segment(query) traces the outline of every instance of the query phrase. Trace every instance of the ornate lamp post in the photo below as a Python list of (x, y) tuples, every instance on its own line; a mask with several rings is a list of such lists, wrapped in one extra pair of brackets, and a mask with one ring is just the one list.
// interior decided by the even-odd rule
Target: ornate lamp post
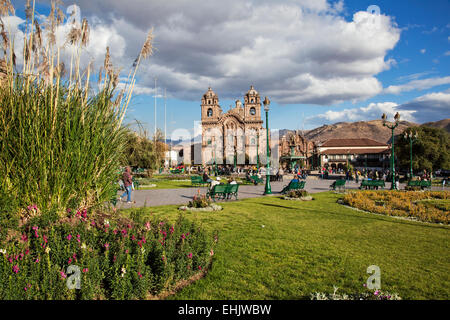
[(394, 130), (399, 124), (400, 118), (400, 114), (397, 112), (394, 117), (395, 123), (391, 125), (387, 123), (386, 118), (387, 120), (387, 115), (383, 113), (382, 118), (383, 122), (383, 126), (385, 126), (392, 130), (392, 139), (391, 160), (391, 171), (392, 179), (391, 190), (397, 190), (395, 182), (395, 163), (394, 142)]
[(256, 145), (257, 149), (257, 170), (259, 173), (259, 130), (258, 129), (256, 133), (257, 133)]
[(413, 178), (413, 173), (412, 156), (412, 148), (413, 142), (417, 140), (418, 139), (418, 135), (416, 131), (413, 135), (412, 129), (409, 133), (405, 132), (404, 136), (407, 141), (409, 138), (410, 146), (410, 178)]
[(270, 174), (269, 149), (269, 134), (268, 117), (268, 113), (269, 109), (270, 101), (266, 96), (264, 101), (263, 101), (265, 113), (266, 113), (266, 138), (267, 156), (266, 177), (266, 181), (264, 194), (266, 195), (268, 194), (272, 194), (271, 190), (270, 179)]

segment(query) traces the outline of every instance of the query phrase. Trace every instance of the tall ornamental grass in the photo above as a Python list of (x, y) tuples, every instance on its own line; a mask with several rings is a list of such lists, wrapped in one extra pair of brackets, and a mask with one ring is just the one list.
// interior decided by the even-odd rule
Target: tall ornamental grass
[[(112, 66), (108, 47), (103, 66), (98, 73), (98, 89), (95, 94), (91, 86), (91, 64), (83, 71), (80, 65), (81, 54), (89, 39), (89, 26), (85, 18), (81, 24), (74, 22), (64, 45), (59, 47), (55, 38), (55, 30), (65, 21), (62, 11), (52, 2), (51, 12), (43, 28), (34, 17), (34, 2), (27, 1), (26, 15), (27, 23), (23, 54), (24, 62), (20, 69), (16, 64), (16, 58), (8, 27), (0, 20), (0, 25), (3, 47), (2, 79), (0, 85), (0, 211), (8, 206), (8, 212), (20, 213), (22, 218), (28, 218), (27, 207), (34, 205), (39, 209), (35, 213), (52, 210), (62, 213), (68, 208), (88, 208), (105, 202), (115, 195), (116, 189), (115, 183), (124, 149), (125, 133), (122, 123), (134, 87), (136, 71), (141, 60), (152, 54), (152, 33), (150, 32), (142, 49), (134, 63), (125, 88), (117, 93), (118, 72)], [(67, 69), (60, 58), (62, 50), (71, 48), (70, 65)], [(0, 3), (0, 15), (14, 13), (14, 9), (8, 1)]]

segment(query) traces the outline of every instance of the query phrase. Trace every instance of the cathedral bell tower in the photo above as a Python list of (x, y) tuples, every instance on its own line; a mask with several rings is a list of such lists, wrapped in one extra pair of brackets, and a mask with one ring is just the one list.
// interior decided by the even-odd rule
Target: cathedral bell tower
[(244, 99), (244, 119), (247, 121), (259, 121), (261, 118), (261, 104), (260, 97), (259, 93), (255, 90), (253, 86), (251, 86), (250, 90), (245, 94)]
[(209, 87), (207, 92), (203, 95), (201, 103), (201, 117), (202, 121), (217, 121), (220, 117), (222, 114), (222, 110), (219, 104), (219, 100), (217, 94)]

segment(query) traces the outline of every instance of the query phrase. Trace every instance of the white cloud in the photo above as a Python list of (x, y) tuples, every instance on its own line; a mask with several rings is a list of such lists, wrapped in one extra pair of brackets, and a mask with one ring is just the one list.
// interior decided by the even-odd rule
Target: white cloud
[(440, 85), (450, 84), (450, 76), (446, 77), (438, 77), (416, 80), (414, 80), (402, 85), (392, 85), (383, 90), (385, 93), (394, 94), (398, 94), (405, 91), (422, 90), (428, 89)]
[(447, 51), (447, 53), (446, 51), (444, 55), (446, 56), (450, 56), (450, 51)]
[(426, 49), (422, 49), (419, 51), (423, 54), (427, 53), (426, 52)]
[(110, 45), (114, 63), (127, 68), (137, 55), (149, 28), (154, 27), (156, 52), (148, 64), (143, 64), (139, 74), (140, 88), (153, 87), (153, 77), (158, 77), (158, 84), (179, 99), (198, 100), (210, 84), (222, 99), (239, 97), (253, 84), (261, 94), (270, 96), (272, 100), (282, 103), (332, 104), (350, 100), (355, 101), (368, 98), (382, 92), (382, 86), (375, 76), (395, 64), (395, 60), (386, 58), (387, 52), (395, 47), (400, 37), (400, 31), (390, 17), (383, 15), (372, 15), (365, 11), (355, 12), (349, 22), (339, 14), (345, 10), (343, 1), (329, 3), (325, 0), (287, 0), (282, 2), (274, 0), (187, 1), (137, 0), (133, 1), (105, 0), (91, 1), (81, 0), (76, 2), (81, 8), (82, 16), (87, 16), (91, 24), (91, 43), (86, 61), (90, 58), (102, 61), (106, 45)]
[(309, 117), (306, 120), (312, 125), (317, 125), (330, 124), (338, 122), (346, 122), (365, 121), (379, 119), (384, 112), (391, 120), (397, 111), (401, 114), (401, 119), (412, 122), (422, 123), (441, 120), (446, 118), (450, 118), (450, 89), (443, 92), (437, 92), (424, 95), (403, 104), (399, 104), (391, 102), (372, 103), (365, 107), (355, 108), (350, 108), (338, 111), (334, 110), (329, 110), (325, 113)]
[[(329, 124), (339, 122), (350, 122), (370, 120), (379, 119), (384, 112), (391, 119), (399, 109), (399, 104), (392, 102), (383, 102), (381, 103), (370, 103), (367, 107), (354, 108), (350, 108), (339, 111), (330, 110), (320, 115), (309, 117), (305, 120), (313, 124), (320, 125), (327, 123)], [(402, 120), (415, 121), (414, 113), (417, 111), (411, 110), (404, 110), (401, 112)]]

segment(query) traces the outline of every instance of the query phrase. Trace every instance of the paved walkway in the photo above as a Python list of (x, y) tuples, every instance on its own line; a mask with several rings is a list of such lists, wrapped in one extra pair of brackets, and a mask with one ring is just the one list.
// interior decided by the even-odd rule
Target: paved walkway
[[(118, 202), (117, 208), (125, 208), (151, 206), (170, 205), (180, 205), (187, 204), (200, 189), (200, 194), (205, 194), (207, 189), (206, 187), (195, 187), (191, 188), (166, 189), (144, 190), (136, 190), (132, 192), (132, 204), (127, 204), (123, 202)], [(327, 180), (318, 179), (317, 177), (307, 177), (305, 188), (309, 193), (314, 193), (328, 191), (330, 185), (334, 180), (331, 179)], [(238, 199), (253, 198), (263, 196), (265, 185), (261, 184), (257, 186), (249, 185), (241, 185), (239, 188)], [(284, 182), (271, 182), (272, 191), (274, 196), (279, 196), (282, 189), (289, 181), (286, 177)], [(353, 181), (348, 181), (346, 184), (346, 189), (355, 189), (359, 188), (360, 184)], [(387, 182), (385, 189), (389, 189), (391, 184)], [(400, 183), (400, 188), (403, 189), (404, 185)]]

